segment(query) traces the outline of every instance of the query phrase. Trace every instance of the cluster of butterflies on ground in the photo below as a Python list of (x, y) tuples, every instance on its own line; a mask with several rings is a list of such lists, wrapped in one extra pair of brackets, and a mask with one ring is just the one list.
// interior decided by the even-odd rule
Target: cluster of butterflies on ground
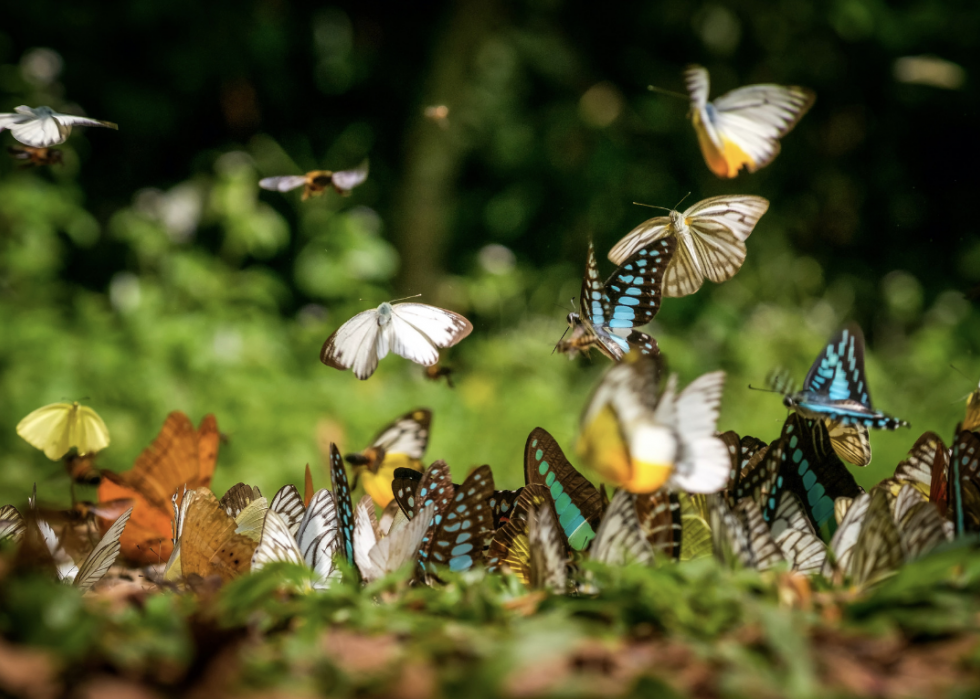
[[(218, 499), (209, 488), (221, 442), (216, 420), (209, 414), (197, 428), (184, 413), (171, 412), (154, 442), (126, 473), (98, 472), (91, 464), (93, 452), (109, 444), (108, 429), (91, 407), (60, 403), (38, 409), (18, 424), (18, 433), (52, 459), (63, 459), (76, 480), (97, 480), (99, 500), (71, 513), (46, 514), (32, 496), (23, 514), (10, 504), (0, 508), (0, 540), (17, 543), (19, 558), (53, 568), (60, 579), (87, 590), (100, 580), (120, 553), (130, 562), (148, 566), (146, 576), (164, 586), (215, 576), (223, 582), (278, 561), (308, 567), (308, 589), (328, 587), (340, 574), (339, 561), (346, 561), (368, 583), (409, 565), (417, 582), (437, 583), (445, 570), (464, 571), (477, 567), (512, 573), (525, 584), (561, 593), (596, 589), (588, 575), (576, 575), (576, 564), (586, 558), (611, 565), (650, 564), (714, 555), (729, 564), (766, 570), (777, 566), (857, 584), (871, 584), (956, 537), (980, 532), (980, 387), (968, 398), (965, 420), (957, 427), (951, 450), (933, 432), (922, 435), (891, 477), (864, 493), (840, 457), (862, 466), (870, 461), (868, 428), (893, 429), (905, 423), (872, 409), (864, 372), (864, 347), (860, 329), (851, 324), (836, 334), (814, 363), (800, 391), (785, 393), (784, 403), (793, 410), (773, 442), (716, 430), (724, 373), (713, 371), (678, 391), (676, 375), (666, 376), (662, 358), (638, 353), (610, 366), (585, 405), (575, 450), (580, 460), (617, 488), (610, 498), (579, 472), (547, 430), (536, 427), (526, 439), (523, 488), (498, 491), (489, 465), (480, 466), (456, 485), (444, 460), (423, 466), (433, 416), (417, 408), (384, 428), (365, 451), (344, 456), (332, 442), (326, 455), (333, 487), (315, 490), (308, 465), (303, 491), (286, 484), (270, 501), (255, 487), (239, 483)], [(104, 535), (83, 557), (94, 520)], [(355, 504), (351, 496), (359, 481), (366, 494)], [(350, 484), (344, 460), (355, 473)]]

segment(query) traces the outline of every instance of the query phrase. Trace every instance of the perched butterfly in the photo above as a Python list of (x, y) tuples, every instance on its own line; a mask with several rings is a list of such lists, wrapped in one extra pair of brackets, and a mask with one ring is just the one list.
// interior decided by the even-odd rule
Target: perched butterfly
[(770, 163), (780, 151), (779, 139), (790, 131), (813, 104), (816, 95), (807, 88), (769, 84), (752, 85), (733, 90), (709, 102), (709, 72), (701, 66), (693, 65), (686, 69), (685, 78), (691, 101), (690, 114), (706, 164), (720, 178), (734, 178), (744, 166), (750, 172), (754, 172)]
[(625, 490), (617, 490), (605, 512), (594, 541), (589, 550), (590, 558), (608, 565), (619, 566), (632, 564), (649, 565), (654, 562), (654, 552), (643, 531), (638, 520), (635, 502), (636, 496)]
[(444, 377), (449, 388), (454, 388), (454, 382), (452, 377), (455, 372), (454, 368), (438, 365), (428, 366), (424, 368), (424, 374), (425, 378), (431, 381), (438, 381)]
[(410, 519), (404, 518), (393, 524), (387, 535), (382, 535), (375, 516), (374, 502), (368, 495), (359, 502), (355, 512), (355, 561), (363, 579), (367, 584), (385, 576), (416, 560), (421, 543), (429, 522), (434, 514), (434, 505), (421, 509), (417, 517)]
[(661, 393), (659, 389), (661, 364), (655, 357), (639, 357), (634, 361), (617, 364), (609, 369), (593, 393), (583, 414), (577, 451), (602, 477), (631, 492), (652, 492), (666, 483), (689, 492), (714, 492), (724, 487), (730, 471), (730, 461), (727, 448), (715, 432), (725, 372), (708, 373), (693, 382), (681, 393), (677, 394), (677, 376), (671, 375)]
[(257, 486), (251, 486), (240, 482), (229, 488), (221, 498), (219, 503), (229, 516), (236, 518), (252, 503), (263, 497), (260, 490)]
[[(220, 439), (216, 421), (213, 415), (205, 416), (196, 430), (185, 413), (176, 411), (169, 414), (153, 443), (139, 455), (131, 470), (121, 473), (103, 472), (103, 478), (98, 490), (99, 500), (104, 502), (128, 497), (134, 501), (133, 516), (121, 539), (122, 555), (132, 561), (147, 564), (167, 560), (172, 551), (173, 496), (184, 489), (191, 490), (208, 487), (215, 469)], [(111, 524), (100, 520), (104, 532)]]
[(948, 540), (946, 528), (946, 522), (936, 509), (912, 483), (906, 483), (899, 492), (895, 505), (895, 520), (898, 527), (903, 549), (907, 561), (915, 560)]
[(839, 524), (829, 544), (829, 553), (821, 570), (821, 574), (826, 578), (840, 581), (850, 570), (854, 550), (860, 535), (863, 522), (871, 501), (871, 494), (863, 493), (852, 499), (847, 507)]
[(873, 410), (864, 370), (864, 338), (860, 327), (853, 323), (840, 330), (828, 344), (809, 370), (802, 391), (784, 395), (784, 405), (808, 418), (820, 420), (829, 419), (847, 426), (862, 426), (871, 428), (894, 430), (909, 423)]
[(961, 430), (957, 435), (950, 458), (947, 479), (949, 514), (954, 524), (956, 535), (980, 532), (980, 434), (967, 430)]
[(11, 113), (0, 113), (0, 130), (9, 129), (16, 140), (28, 146), (39, 148), (45, 148), (62, 143), (70, 136), (72, 126), (98, 126), (118, 130), (118, 125), (110, 122), (54, 112), (50, 107), (43, 106), (35, 108), (20, 105)]
[(107, 447), (110, 442), (109, 432), (101, 418), (92, 408), (74, 402), (51, 404), (33, 411), (19, 422), (16, 429), (18, 435), (34, 447), (43, 451), (48, 458), (55, 461), (61, 459), (73, 448), (80, 454), (93, 454)]
[[(415, 496), (423, 479), (423, 474), (410, 468), (396, 468), (392, 484), (395, 499), (391, 505), (385, 509), (385, 514), (394, 509), (405, 514), (409, 518), (414, 518), (414, 512), (417, 507)], [(496, 530), (503, 526), (512, 515), (514, 506), (524, 488), (520, 488), (516, 490), (495, 490), (487, 497), (486, 504), (490, 509), (493, 519), (492, 529)], [(457, 484), (450, 483), (453, 492), (461, 486)], [(441, 490), (442, 493), (447, 493), (447, 490)], [(449, 498), (451, 493), (444, 496)]]
[(635, 347), (640, 354), (660, 355), (655, 339), (635, 329), (648, 323), (655, 317), (660, 307), (664, 273), (676, 249), (676, 238), (669, 236), (635, 252), (604, 284), (600, 281), (593, 245), (590, 241), (585, 275), (579, 302), (579, 313), (571, 312), (566, 318), (573, 335), (567, 340), (560, 340), (555, 350), (573, 356), (577, 353), (587, 354), (593, 346), (613, 361), (619, 361)]
[(585, 550), (594, 537), (602, 515), (602, 504), (599, 491), (569, 463), (560, 447), (551, 435), (542, 428), (535, 428), (528, 437), (525, 447), (524, 467), (526, 486), (541, 485), (549, 490), (562, 530), (570, 548), (579, 551)]
[(862, 520), (859, 534), (853, 549), (848, 572), (853, 582), (858, 585), (865, 585), (875, 583), (896, 570), (903, 564), (905, 557), (897, 524), (893, 517), (887, 494), (882, 490), (877, 490), (871, 493), (867, 510)]
[(37, 148), (28, 146), (16, 147), (11, 146), (7, 149), (9, 154), (15, 159), (25, 163), (23, 167), (63, 164), (63, 153), (59, 150), (48, 148)]
[(639, 524), (657, 559), (665, 559), (676, 560), (680, 558), (683, 539), (683, 522), (680, 499), (678, 494), (664, 487), (650, 493), (638, 494), (634, 500)]
[(190, 499), (185, 508), (182, 504), (183, 515), (180, 527), (179, 545), (180, 569), (183, 577), (194, 575), (205, 577), (216, 575), (225, 583), (248, 571), (257, 545), (256, 541), (236, 531), (238, 525), (235, 520), (226, 513), (215, 496), (205, 487), (183, 493), (184, 500)]
[[(772, 539), (767, 527), (761, 517), (752, 518), (750, 530), (748, 515), (758, 514), (758, 507), (750, 500), (741, 501), (734, 512), (730, 509), (726, 500), (718, 494), (710, 494), (708, 498), (710, 527), (714, 553), (716, 558), (725, 565), (764, 569), (757, 564), (755, 547), (769, 559), (775, 558), (775, 563), (782, 560), (781, 554)], [(750, 511), (753, 506), (755, 511)]]
[(290, 533), (295, 536), (300, 524), (306, 513), (306, 509), (302, 497), (295, 486), (291, 484), (286, 484), (278, 491), (268, 507), (277, 513), (289, 529)]
[(354, 467), (354, 488), (359, 478), (367, 492), (378, 506), (385, 508), (393, 499), (392, 482), (395, 468), (410, 468), (420, 472), (424, 469), (421, 460), (427, 447), (431, 425), (431, 411), (424, 409), (415, 409), (397, 419), (382, 429), (368, 448), (358, 454), (348, 454), (343, 458)]
[(495, 531), (485, 555), (488, 571), (493, 573), (505, 568), (526, 585), (531, 585), (532, 577), (531, 551), (529, 537), (528, 511), (536, 505), (550, 505), (552, 501), (547, 487), (538, 483), (531, 483), (524, 488), (514, 504), (512, 514), (508, 521)]
[(302, 200), (306, 200), (312, 196), (317, 196), (323, 193), (327, 187), (332, 187), (339, 194), (343, 196), (349, 195), (352, 189), (361, 184), (368, 178), (369, 162), (365, 159), (358, 167), (349, 170), (339, 171), (318, 170), (309, 172), (304, 175), (271, 177), (260, 180), (259, 186), (264, 189), (272, 191), (287, 192), (300, 187), (304, 187)]
[(13, 505), (0, 506), (0, 545), (9, 540), (15, 544), (20, 541), (24, 534), (25, 526), (25, 519)]
[(344, 466), (343, 460), (338, 449), (334, 443), (330, 443), (330, 472), (335, 504), (337, 511), (338, 527), (340, 534), (340, 541), (339, 550), (344, 560), (353, 565), (355, 563), (354, 556), (354, 517), (351, 491)]
[(562, 595), (566, 590), (568, 577), (567, 565), (568, 557), (564, 536), (550, 501), (532, 503), (528, 511), (528, 541), (530, 557), (530, 586), (535, 589), (547, 589)]
[(772, 536), (792, 570), (805, 574), (818, 573), (826, 561), (827, 547), (817, 534), (805, 513), (798, 497), (792, 492), (786, 491), (782, 495), (774, 518), (769, 528)]
[(950, 455), (941, 438), (933, 432), (925, 432), (915, 443), (906, 458), (898, 465), (892, 478), (882, 481), (879, 486), (889, 485), (897, 493), (904, 485), (910, 484), (926, 498), (933, 503), (937, 513), (945, 515), (947, 508), (947, 477)]
[(355, 375), (363, 381), (374, 373), (379, 361), (391, 351), (416, 363), (426, 366), (435, 365), (439, 359), (438, 349), (453, 346), (469, 335), (472, 330), (470, 322), (457, 313), (420, 303), (403, 303), (393, 304), (385, 302), (377, 308), (361, 312), (345, 323), (326, 340), (321, 350), (320, 358), (323, 363), (336, 369), (345, 370), (352, 367)]
[(732, 430), (719, 435), (720, 439), (724, 442), (728, 450), (731, 461), (731, 469), (729, 473), (728, 483), (725, 489), (725, 497), (732, 509), (741, 498), (747, 496), (747, 491), (751, 486), (745, 481), (753, 471), (762, 471), (758, 466), (764, 457), (769, 445), (761, 440), (751, 436), (740, 437)]
[(275, 509), (270, 507), (265, 514), (261, 537), (251, 559), (250, 569), (254, 571), (274, 562), (289, 562), (308, 567), (314, 573), (311, 589), (325, 589), (336, 575), (334, 564), (334, 556), (340, 544), (337, 515), (333, 493), (324, 489), (316, 492), (298, 525), (295, 535), (291, 530), (287, 522)]
[(784, 424), (780, 440), (770, 446), (763, 464), (768, 474), (762, 489), (761, 509), (766, 522), (774, 522), (778, 505), (784, 492), (793, 492), (803, 505), (803, 509), (815, 530), (832, 535), (835, 528), (835, 499), (841, 497), (855, 497), (863, 491), (833, 450), (824, 422), (807, 420), (797, 413), (791, 413)]
[(724, 195), (703, 200), (684, 211), (669, 210), (669, 214), (647, 220), (632, 230), (610, 250), (608, 257), (614, 264), (621, 264), (638, 251), (658, 240), (670, 237), (677, 239), (676, 249), (667, 267), (663, 280), (663, 295), (667, 297), (682, 297), (695, 293), (702, 285), (705, 277), (716, 283), (721, 283), (733, 277), (740, 269), (746, 256), (745, 242), (769, 206), (768, 199), (751, 195)]

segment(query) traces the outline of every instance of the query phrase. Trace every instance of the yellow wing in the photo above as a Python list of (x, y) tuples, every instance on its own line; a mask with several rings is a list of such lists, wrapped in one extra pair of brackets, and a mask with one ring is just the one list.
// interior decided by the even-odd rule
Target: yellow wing
[(73, 447), (81, 454), (95, 453), (107, 447), (110, 442), (109, 432), (104, 422), (94, 410), (77, 402), (50, 404), (34, 411), (24, 418), (17, 426), (17, 433), (31, 445), (43, 451), (50, 460), (59, 460)]

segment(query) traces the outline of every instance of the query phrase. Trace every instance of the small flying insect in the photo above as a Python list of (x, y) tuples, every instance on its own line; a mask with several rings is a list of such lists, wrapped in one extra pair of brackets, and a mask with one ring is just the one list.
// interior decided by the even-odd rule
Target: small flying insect
[(317, 196), (323, 193), (327, 187), (332, 187), (339, 195), (348, 196), (353, 188), (361, 184), (367, 179), (369, 168), (369, 163), (366, 158), (360, 165), (353, 169), (341, 171), (317, 170), (308, 172), (304, 175), (284, 176), (271, 177), (260, 180), (259, 187), (271, 191), (286, 192), (304, 186), (302, 200), (306, 200), (312, 196)]
[(22, 167), (27, 168), (36, 166), (51, 165), (63, 165), (63, 158), (62, 151), (53, 148), (25, 146), (19, 147), (12, 146), (7, 149), (9, 154), (15, 159), (23, 162)]
[(454, 368), (442, 366), (436, 365), (424, 367), (424, 375), (427, 380), (436, 381), (444, 377), (449, 388), (454, 388), (454, 384), (452, 376), (454, 372)]
[(74, 450), (64, 456), (62, 460), (67, 471), (74, 484), (93, 486), (97, 486), (101, 481), (101, 472), (94, 465), (95, 453), (79, 454)]
[(449, 127), (449, 107), (445, 105), (432, 105), (425, 108), (423, 113), (424, 117), (437, 124), (440, 128), (445, 129)]

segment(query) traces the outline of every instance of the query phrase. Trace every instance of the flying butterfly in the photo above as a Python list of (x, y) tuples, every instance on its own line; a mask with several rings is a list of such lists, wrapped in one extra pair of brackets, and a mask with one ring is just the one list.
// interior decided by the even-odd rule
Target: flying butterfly
[(659, 390), (662, 365), (656, 357), (639, 357), (633, 361), (614, 365), (606, 373), (592, 394), (583, 414), (577, 451), (602, 477), (629, 491), (637, 493), (652, 492), (665, 484), (694, 493), (714, 492), (724, 487), (730, 471), (730, 461), (726, 445), (715, 433), (725, 373), (716, 372), (703, 375), (678, 394), (676, 374), (670, 377), (662, 391)]
[(451, 347), (467, 337), (473, 328), (466, 318), (454, 312), (420, 303), (384, 303), (376, 308), (361, 312), (346, 322), (326, 340), (321, 350), (320, 359), (326, 365), (341, 370), (353, 367), (354, 374), (361, 380), (369, 378), (374, 372), (379, 361), (391, 351), (418, 364), (431, 367), (439, 361), (438, 348)]
[(590, 241), (578, 312), (568, 313), (567, 322), (573, 333), (568, 340), (560, 340), (555, 349), (572, 357), (577, 353), (586, 354), (594, 347), (613, 361), (619, 361), (634, 348), (641, 354), (660, 355), (655, 339), (635, 329), (652, 321), (660, 307), (664, 274), (676, 248), (676, 238), (669, 236), (635, 252), (603, 284), (600, 279), (593, 245)]
[(812, 365), (803, 384), (802, 391), (784, 394), (784, 405), (808, 418), (819, 420), (829, 419), (847, 426), (862, 426), (870, 428), (894, 430), (909, 423), (876, 411), (872, 407), (864, 369), (864, 338), (860, 327), (852, 323), (838, 331)]
[(684, 75), (691, 102), (690, 116), (706, 163), (714, 174), (722, 178), (734, 178), (744, 166), (751, 173), (767, 165), (778, 155), (780, 148), (779, 139), (789, 132), (814, 103), (815, 94), (807, 88), (769, 84), (750, 85), (731, 91), (709, 102), (709, 75), (706, 69), (697, 65), (687, 67)]
[(354, 488), (359, 479), (365, 490), (379, 507), (385, 508), (393, 500), (392, 481), (395, 468), (409, 468), (421, 472), (424, 468), (421, 461), (427, 447), (431, 426), (432, 412), (427, 409), (414, 409), (383, 428), (372, 441), (371, 446), (358, 454), (347, 454), (344, 458), (354, 469)]
[(548, 489), (562, 530), (570, 548), (577, 551), (585, 550), (594, 537), (602, 515), (602, 503), (599, 491), (569, 463), (559, 445), (547, 431), (539, 427), (531, 432), (526, 442), (524, 461), (526, 486), (539, 485)]
[(50, 459), (56, 461), (62, 458), (73, 448), (80, 454), (94, 454), (107, 447), (110, 442), (109, 432), (103, 420), (92, 408), (74, 402), (50, 404), (33, 411), (20, 421), (16, 428), (17, 434), (34, 447), (42, 451)]
[(28, 146), (36, 148), (45, 148), (62, 143), (69, 137), (73, 126), (97, 126), (118, 130), (118, 124), (78, 116), (59, 113), (46, 106), (34, 108), (20, 106), (15, 108), (14, 113), (0, 113), (0, 130), (9, 129), (16, 140)]
[[(134, 500), (133, 516), (121, 539), (122, 555), (130, 561), (147, 564), (167, 560), (172, 551), (173, 496), (183, 489), (192, 490), (209, 487), (215, 469), (220, 439), (216, 421), (213, 415), (204, 416), (197, 430), (184, 413), (175, 411), (168, 415), (157, 437), (137, 458), (132, 469), (122, 473), (103, 472), (103, 478), (98, 490), (98, 499), (103, 502), (126, 498)], [(100, 519), (101, 530), (106, 531), (112, 524)]]
[(703, 200), (684, 211), (668, 210), (670, 214), (646, 220), (631, 231), (610, 250), (608, 257), (614, 264), (621, 264), (639, 250), (665, 238), (675, 238), (677, 242), (675, 251), (666, 269), (663, 280), (663, 295), (667, 297), (683, 297), (697, 292), (706, 277), (717, 284), (733, 277), (741, 268), (747, 253), (745, 242), (762, 216), (768, 211), (769, 201), (761, 197), (749, 195), (722, 195)]
[(369, 168), (369, 163), (367, 159), (355, 168), (341, 171), (317, 170), (298, 176), (281, 176), (264, 178), (258, 182), (260, 187), (270, 191), (287, 192), (304, 186), (302, 200), (306, 200), (312, 196), (317, 196), (323, 193), (327, 187), (332, 187), (339, 195), (348, 196), (353, 188), (361, 184), (367, 179)]
[(62, 151), (51, 148), (37, 148), (29, 146), (16, 147), (10, 146), (7, 150), (11, 157), (24, 163), (22, 167), (27, 168), (48, 165), (63, 165), (63, 156)]

